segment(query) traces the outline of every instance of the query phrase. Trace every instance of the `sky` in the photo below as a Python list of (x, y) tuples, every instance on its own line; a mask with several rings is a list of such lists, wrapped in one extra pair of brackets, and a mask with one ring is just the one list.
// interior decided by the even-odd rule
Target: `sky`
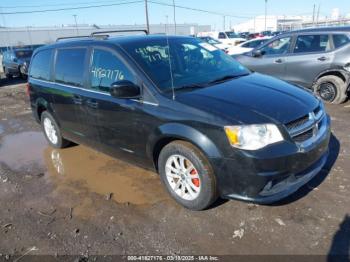
[[(118, 24), (145, 24), (144, 2), (124, 5), (75, 10), (68, 10), (52, 12), (25, 14), (4, 14), (0, 15), (0, 26), (16, 27), (19, 26), (46, 26), (74, 24), (74, 15), (76, 15), (78, 24), (95, 24), (99, 25)], [(177, 5), (208, 10), (222, 14), (231, 15), (225, 19), (227, 27), (246, 20), (257, 15), (263, 15), (265, 11), (265, 0), (174, 0)], [(267, 11), (268, 15), (312, 15), (314, 3), (316, 6), (316, 12), (320, 5), (320, 16), (330, 16), (333, 8), (339, 8), (342, 15), (350, 14), (350, 0), (268, 0), (267, 7)], [(95, 5), (112, 4), (136, 0), (30, 0), (0, 0), (0, 13), (62, 8), (88, 6)], [(222, 29), (223, 25), (223, 15), (218, 15), (176, 8), (176, 19), (177, 23), (196, 23), (206, 25), (210, 25), (215, 29)], [(170, 24), (173, 20), (173, 11), (172, 7), (163, 6), (152, 3), (149, 3), (149, 18), (151, 24), (162, 23), (166, 23), (166, 16)], [(173, 0), (153, 0), (153, 1), (172, 4)]]

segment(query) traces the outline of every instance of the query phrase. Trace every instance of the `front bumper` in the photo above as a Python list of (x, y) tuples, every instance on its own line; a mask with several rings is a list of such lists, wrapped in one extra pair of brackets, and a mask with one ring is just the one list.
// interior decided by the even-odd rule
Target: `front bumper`
[(308, 182), (318, 174), (327, 161), (328, 155), (328, 149), (330, 138), (330, 121), (327, 115), (325, 129), (321, 136), (311, 144), (309, 144), (306, 150), (298, 147), (293, 143), (287, 141), (267, 148), (257, 153), (255, 152), (240, 152), (235, 154), (228, 158), (216, 159), (210, 159), (218, 181), (218, 189), (222, 198), (237, 199), (264, 204), (272, 203), (282, 199), (293, 193)]

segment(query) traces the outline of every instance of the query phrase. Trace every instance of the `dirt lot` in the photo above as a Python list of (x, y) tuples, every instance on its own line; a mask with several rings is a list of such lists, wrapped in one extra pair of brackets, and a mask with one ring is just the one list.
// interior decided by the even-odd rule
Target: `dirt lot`
[(67, 254), (83, 255), (130, 254), (217, 254), (312, 254), (316, 255), (343, 254), (349, 256), (350, 244), (350, 131), (350, 102), (337, 106), (327, 106), (328, 112), (332, 116), (333, 134), (331, 145), (331, 157), (324, 169), (314, 180), (283, 202), (270, 206), (262, 206), (236, 201), (219, 201), (210, 210), (199, 212), (192, 212), (179, 206), (170, 198), (162, 187), (156, 174), (130, 165), (82, 146), (76, 146), (61, 150), (54, 150), (48, 146), (38, 126), (33, 120), (24, 89), (24, 84), (15, 80), (10, 83), (3, 80), (0, 85), (0, 251), (1, 255), (42, 254), (60, 255)]

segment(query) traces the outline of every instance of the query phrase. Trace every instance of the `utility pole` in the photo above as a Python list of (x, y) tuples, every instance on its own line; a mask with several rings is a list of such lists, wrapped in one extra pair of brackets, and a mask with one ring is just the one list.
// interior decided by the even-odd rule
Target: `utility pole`
[(77, 22), (77, 15), (75, 14), (73, 15), (75, 22), (76, 31), (77, 37), (79, 34)]
[(227, 30), (226, 29), (226, 18), (224, 14), (223, 19), (223, 31)]
[(174, 26), (174, 32), (175, 36), (177, 34), (177, 30), (176, 17), (176, 9), (175, 0), (173, 0), (173, 12)]
[(312, 20), (314, 26), (315, 23), (315, 16), (316, 6), (314, 3), (313, 8), (313, 15)]
[(148, 4), (147, 0), (145, 0), (145, 8), (146, 22), (147, 30), (149, 34), (150, 32), (149, 20), (148, 11)]
[(318, 9), (317, 16), (317, 20), (316, 21), (318, 27), (319, 20), (320, 8), (321, 4), (319, 4)]
[(265, 31), (267, 31), (267, 1), (269, 0), (265, 0)]

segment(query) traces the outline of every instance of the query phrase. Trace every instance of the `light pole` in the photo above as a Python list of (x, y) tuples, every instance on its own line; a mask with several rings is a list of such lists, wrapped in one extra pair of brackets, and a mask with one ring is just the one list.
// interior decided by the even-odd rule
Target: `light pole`
[(173, 0), (173, 12), (174, 26), (174, 33), (176, 36), (177, 31), (176, 16), (176, 9), (175, 0)]
[(265, 31), (267, 31), (267, 4), (268, 0), (265, 0)]
[(150, 33), (149, 19), (148, 12), (148, 5), (147, 0), (145, 0), (145, 9), (146, 23), (148, 33)]
[(76, 30), (77, 36), (79, 35), (78, 27), (77, 22), (77, 15), (75, 14), (72, 16), (74, 17)]

